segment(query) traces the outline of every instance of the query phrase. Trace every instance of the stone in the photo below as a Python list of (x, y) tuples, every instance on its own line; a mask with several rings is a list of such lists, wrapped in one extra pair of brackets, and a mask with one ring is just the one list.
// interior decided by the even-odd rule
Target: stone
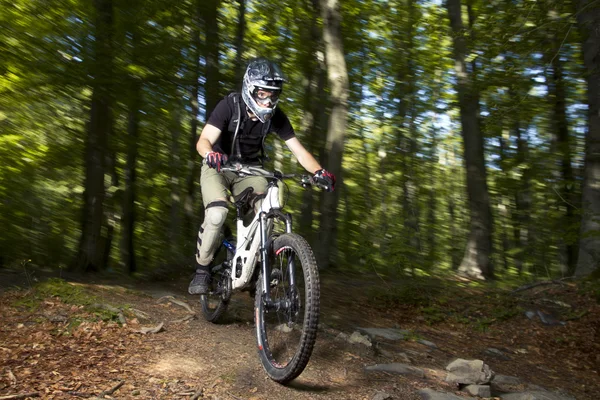
[(469, 385), (462, 389), (472, 395), (480, 397), (487, 398), (491, 397), (491, 389), (489, 385)]
[(577, 400), (573, 397), (546, 391), (527, 391), (525, 392), (504, 394), (499, 397), (503, 400)]
[(490, 383), (495, 373), (481, 360), (472, 360), (456, 359), (447, 366), (446, 369), (448, 373), (446, 380), (448, 382), (460, 384), (475, 384), (477, 385)]
[(382, 337), (382, 338), (395, 341), (400, 340), (404, 340), (410, 333), (410, 331), (398, 329), (388, 328), (360, 328), (356, 328), (361, 332), (373, 337)]
[(496, 390), (504, 392), (509, 392), (519, 390), (518, 388), (522, 389), (523, 382), (517, 377), (504, 375), (495, 375), (491, 383), (492, 387)]
[(482, 352), (486, 355), (491, 356), (500, 360), (504, 360), (505, 361), (511, 360), (511, 358), (502, 351), (498, 349), (494, 348), (489, 348)]
[(366, 336), (361, 335), (358, 331), (354, 331), (348, 340), (350, 343), (357, 344), (362, 344), (368, 347), (372, 347), (372, 343), (368, 337)]
[(566, 325), (566, 322), (557, 320), (554, 316), (548, 313), (538, 310), (537, 313), (539, 317), (543, 324), (550, 326), (562, 325), (562, 326)]
[(434, 343), (433, 342), (422, 339), (418, 339), (417, 342), (431, 348), (437, 349), (437, 345)]
[(365, 367), (365, 370), (371, 372), (375, 371), (393, 373), (403, 375), (407, 375), (416, 376), (420, 378), (425, 378), (425, 373), (421, 369), (404, 364), (400, 363), (391, 363), (389, 364), (377, 364), (370, 366)]
[(379, 392), (375, 394), (375, 396), (371, 399), (374, 400), (389, 400), (393, 398), (392, 396), (387, 393), (383, 392)]
[(430, 389), (423, 389), (418, 391), (419, 394), (423, 400), (465, 400), (465, 398), (461, 397), (448, 393), (440, 392)]

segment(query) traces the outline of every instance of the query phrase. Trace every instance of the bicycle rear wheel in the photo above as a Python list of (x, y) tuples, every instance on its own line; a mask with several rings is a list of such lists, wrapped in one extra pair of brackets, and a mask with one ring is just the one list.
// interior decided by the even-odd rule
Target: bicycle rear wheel
[(212, 279), (209, 293), (200, 296), (200, 301), (203, 315), (206, 320), (210, 322), (216, 323), (226, 311), (228, 307), (231, 295), (230, 264), (233, 258), (233, 253), (222, 244), (220, 252), (225, 251), (226, 257), (224, 261), (211, 269), (211, 273)]
[(265, 295), (261, 289), (262, 276), (259, 276), (255, 301), (255, 318), (259, 357), (268, 376), (275, 381), (282, 383), (288, 382), (300, 375), (309, 361), (316, 339), (318, 325), (320, 292), (318, 271), (314, 254), (305, 239), (296, 234), (289, 233), (279, 236), (273, 243), (270, 284), (270, 294), (274, 307), (267, 307), (265, 300)]

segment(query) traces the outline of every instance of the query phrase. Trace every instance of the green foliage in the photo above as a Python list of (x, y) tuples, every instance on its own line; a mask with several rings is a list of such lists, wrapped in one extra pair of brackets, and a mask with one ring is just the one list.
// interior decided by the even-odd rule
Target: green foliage
[(57, 297), (63, 302), (67, 304), (87, 306), (95, 302), (95, 298), (80, 287), (69, 283), (64, 280), (57, 278), (52, 278), (43, 282), (36, 284), (28, 295), (16, 301), (15, 306), (23, 306), (29, 309), (34, 309), (38, 307), (41, 301), (48, 298)]
[(422, 307), (420, 311), (428, 325), (431, 325), (442, 322), (446, 320), (448, 316), (444, 309), (436, 305), (426, 307)]
[[(445, 8), (434, 2), (366, 2), (351, 0), (341, 2), (343, 42), (350, 81), (349, 120), (344, 151), (343, 170), (337, 192), (340, 197), (337, 230), (341, 269), (375, 270), (388, 276), (428, 276), (458, 268), (467, 241), (470, 200), (466, 188), (460, 113), (458, 109), (451, 36)], [(482, 2), (471, 1), (472, 22), (466, 34), (479, 97), (490, 200), (494, 223), (493, 258), (497, 278), (509, 280), (563, 275), (565, 247), (578, 243), (580, 214), (567, 218), (566, 201), (578, 208), (586, 115), (581, 48), (568, 4), (555, 1)], [(106, 268), (121, 269), (123, 205), (131, 115), (139, 117), (139, 131), (135, 141), (136, 167), (134, 244), (139, 274), (148, 275), (159, 268), (186, 269), (194, 252), (196, 231), (202, 216), (201, 195), (191, 165), (200, 161), (190, 148), (192, 120), (198, 120), (200, 130), (210, 111), (206, 109), (206, 89), (218, 86), (221, 94), (237, 89), (238, 2), (218, 2), (219, 35), (207, 38), (202, 11), (206, 1), (134, 1), (114, 4), (112, 76), (101, 86), (111, 91), (111, 131), (106, 156), (114, 156), (114, 167), (105, 166), (106, 199), (103, 234), (114, 227)], [(0, 210), (2, 266), (16, 265), (22, 259), (31, 259), (33, 264), (60, 268), (74, 264), (82, 227), (85, 144), (91, 125), (96, 14), (92, 3), (70, 0), (51, 4), (21, 0), (0, 6), (0, 164)], [(323, 162), (327, 156), (325, 139), (329, 112), (320, 17), (309, 0), (247, 2), (242, 60), (261, 54), (279, 61), (288, 77), (281, 106), (291, 120), (301, 141)], [(549, 90), (553, 59), (563, 63), (571, 158), (576, 176), (568, 183), (561, 174), (561, 151), (556, 150), (555, 112)], [(433, 323), (440, 318), (431, 299), (439, 293), (413, 283), (374, 290), (370, 297), (385, 304), (423, 307)], [(307, 216), (301, 211), (310, 197), (313, 221), (308, 221), (304, 236), (317, 237), (320, 194), (307, 195), (293, 186), (286, 209), (298, 220)], [(220, 82), (208, 82), (205, 46), (208, 41), (218, 44)], [(300, 169), (284, 146), (278, 165), (288, 173)], [(191, 101), (199, 101), (199, 116), (191, 115)], [(194, 85), (198, 85), (198, 99), (191, 99)]]
[[(85, 311), (90, 313), (93, 317), (77, 315), (70, 317), (66, 328), (60, 330), (60, 334), (67, 335), (80, 325), (84, 321), (93, 321), (120, 322), (120, 310), (114, 307), (103, 306), (100, 299), (81, 286), (76, 285), (59, 278), (52, 278), (34, 285), (32, 289), (24, 295), (15, 300), (14, 306), (26, 308), (29, 311), (34, 311), (38, 309), (43, 301), (58, 297), (63, 303), (75, 306), (82, 306)], [(123, 306), (124, 313), (127, 313), (128, 306)]]

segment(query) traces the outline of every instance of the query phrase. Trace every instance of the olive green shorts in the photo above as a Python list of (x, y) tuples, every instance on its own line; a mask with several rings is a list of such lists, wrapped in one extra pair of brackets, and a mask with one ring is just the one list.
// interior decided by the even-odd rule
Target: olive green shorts
[(221, 199), (225, 199), (229, 200), (229, 194), (231, 192), (235, 196), (239, 195), (242, 191), (249, 187), (254, 187), (254, 193), (264, 193), (267, 188), (267, 180), (262, 177), (238, 177), (234, 172), (227, 172), (219, 173), (214, 169), (209, 167), (203, 162), (200, 181), (203, 203), (205, 208), (210, 203)]

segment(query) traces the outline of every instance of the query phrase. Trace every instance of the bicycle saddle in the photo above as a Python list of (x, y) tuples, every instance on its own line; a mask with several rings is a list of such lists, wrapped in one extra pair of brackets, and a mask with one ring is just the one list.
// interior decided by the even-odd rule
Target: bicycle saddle
[(238, 208), (239, 208), (247, 204), (251, 196), (254, 191), (254, 187), (249, 187), (245, 189), (241, 192), (241, 193), (236, 196), (232, 196), (232, 203)]

